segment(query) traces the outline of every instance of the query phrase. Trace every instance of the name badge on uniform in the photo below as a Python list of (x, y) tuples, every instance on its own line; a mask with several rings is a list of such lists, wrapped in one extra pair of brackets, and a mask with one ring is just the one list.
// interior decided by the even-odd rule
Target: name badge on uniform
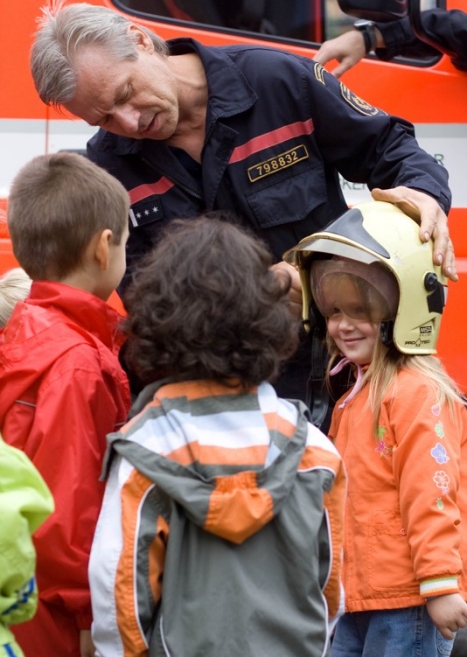
[(265, 177), (278, 172), (284, 169), (294, 165), (303, 160), (309, 158), (309, 155), (306, 147), (304, 144), (300, 144), (295, 147), (287, 151), (253, 166), (248, 168), (247, 172), (250, 182), (255, 182)]

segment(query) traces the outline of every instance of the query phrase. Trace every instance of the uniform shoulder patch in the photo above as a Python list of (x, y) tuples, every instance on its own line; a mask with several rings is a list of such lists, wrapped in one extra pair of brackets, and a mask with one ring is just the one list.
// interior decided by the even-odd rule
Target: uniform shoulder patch
[(369, 116), (373, 116), (379, 114), (384, 114), (386, 113), (371, 105), (359, 97), (345, 86), (343, 83), (340, 83), (341, 94), (345, 101), (350, 105), (357, 111), (364, 115)]
[(324, 67), (320, 64), (315, 62), (314, 67), (314, 75), (317, 81), (318, 81), (324, 85), (325, 85), (324, 75), (325, 71)]

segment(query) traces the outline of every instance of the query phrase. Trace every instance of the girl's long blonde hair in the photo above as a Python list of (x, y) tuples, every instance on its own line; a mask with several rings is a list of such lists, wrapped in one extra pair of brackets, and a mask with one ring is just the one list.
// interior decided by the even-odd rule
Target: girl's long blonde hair
[(8, 271), (0, 277), (0, 329), (5, 326), (9, 319), (17, 302), (22, 301), (28, 296), (32, 281), (22, 268), (15, 268)]
[[(379, 418), (383, 400), (390, 387), (395, 384), (399, 372), (405, 369), (420, 373), (431, 384), (437, 399), (437, 403), (441, 406), (447, 404), (452, 414), (454, 414), (455, 405), (460, 403), (466, 405), (466, 401), (454, 380), (448, 375), (439, 359), (430, 355), (410, 355), (401, 353), (393, 346), (388, 347), (384, 345), (381, 339), (376, 339), (372, 360), (365, 372), (362, 382), (362, 386), (369, 385), (369, 403), (373, 413), (373, 423), (374, 435), (377, 436)], [(326, 343), (330, 356), (326, 374), (326, 383), (330, 392), (332, 389), (330, 371), (342, 355), (331, 337), (327, 332)]]

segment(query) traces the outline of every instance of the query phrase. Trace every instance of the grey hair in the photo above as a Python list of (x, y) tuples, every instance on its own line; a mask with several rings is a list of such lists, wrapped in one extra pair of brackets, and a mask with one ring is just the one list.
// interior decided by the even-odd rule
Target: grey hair
[[(63, 7), (63, 0), (59, 0), (50, 6), (43, 8), (30, 56), (30, 67), (36, 89), (42, 101), (46, 104), (58, 107), (74, 98), (77, 88), (77, 76), (75, 68), (76, 58), (80, 48), (92, 44), (107, 48), (110, 53), (119, 60), (135, 60), (138, 56), (136, 48), (138, 36), (128, 29), (132, 24), (125, 16), (105, 7), (94, 6), (86, 3), (73, 4)], [(138, 26), (140, 30), (146, 33), (154, 44), (155, 52), (167, 56), (169, 52), (166, 42), (146, 27)]]

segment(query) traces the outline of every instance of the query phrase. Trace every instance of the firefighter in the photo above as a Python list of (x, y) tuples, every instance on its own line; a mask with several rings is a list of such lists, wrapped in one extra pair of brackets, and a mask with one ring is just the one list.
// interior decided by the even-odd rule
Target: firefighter
[[(163, 225), (177, 217), (190, 217), (214, 210), (232, 211), (241, 223), (253, 230), (271, 249), (278, 268), (290, 268), (281, 261), (282, 253), (303, 237), (320, 228), (348, 209), (339, 183), (339, 173), (348, 180), (367, 184), (376, 199), (398, 203), (404, 210), (421, 219), (421, 237), (426, 240), (435, 235), (435, 260), (453, 280), (457, 279), (446, 214), (451, 204), (447, 172), (417, 144), (412, 124), (373, 107), (344, 86), (312, 60), (280, 50), (257, 46), (207, 47), (189, 37), (166, 42), (146, 28), (134, 24), (123, 15), (106, 8), (80, 3), (46, 10), (32, 47), (31, 68), (37, 91), (45, 104), (61, 106), (100, 130), (88, 144), (88, 157), (118, 178), (129, 191), (131, 202), (127, 273), (120, 291), (125, 287), (137, 262), (156, 244)], [(306, 398), (311, 407), (313, 392), (305, 394), (309, 370), (308, 345), (303, 345), (275, 386), (282, 397)], [(291, 296), (292, 308), (299, 312), (301, 300), (298, 274), (291, 269), (294, 280)], [(326, 413), (320, 408), (315, 423), (325, 422)], [(319, 387), (322, 377), (319, 373), (312, 377)]]

